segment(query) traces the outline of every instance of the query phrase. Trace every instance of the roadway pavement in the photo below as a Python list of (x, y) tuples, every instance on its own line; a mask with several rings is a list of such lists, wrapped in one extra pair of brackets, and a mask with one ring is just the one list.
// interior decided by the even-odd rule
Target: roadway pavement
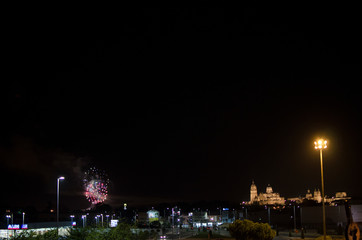
[[(190, 230), (192, 229), (184, 229), (178, 230), (180, 229), (174, 229), (174, 231), (172, 234), (172, 229), (169, 229), (166, 233), (166, 240), (175, 239), (173, 240), (182, 239), (187, 239), (192, 237), (193, 236), (198, 235), (198, 230), (196, 229)], [(277, 236), (272, 240), (284, 240), (301, 239), (301, 234), (299, 233), (292, 233), (292, 236), (289, 236), (289, 232), (285, 231), (280, 231), (278, 236)], [(310, 232), (312, 233), (305, 233), (305, 240), (311, 240), (321, 236), (320, 234)], [(219, 230), (213, 230), (214, 235), (215, 234), (219, 234), (226, 237), (230, 237), (230, 235), (228, 231), (221, 229)]]
[[(173, 233), (172, 234), (172, 229), (171, 229), (167, 231), (165, 235), (167, 240), (172, 239), (185, 239), (192, 238), (192, 236), (196, 236), (199, 233), (197, 229), (192, 229), (194, 230), (188, 229), (181, 229), (179, 232), (179, 229), (175, 229)], [(220, 231), (218, 230), (213, 230), (211, 231), (215, 234), (219, 234), (226, 237), (230, 237), (230, 235), (228, 231), (220, 229)]]

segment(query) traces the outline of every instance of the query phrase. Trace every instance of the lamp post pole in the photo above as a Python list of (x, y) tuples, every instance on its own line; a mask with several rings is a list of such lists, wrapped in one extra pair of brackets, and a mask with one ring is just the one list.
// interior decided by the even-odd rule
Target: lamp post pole
[(9, 224), (9, 218), (11, 218), (11, 216), (10, 215), (6, 215), (7, 223), (7, 228)]
[(96, 221), (96, 227), (98, 227), (98, 226), (100, 215), (98, 215), (95, 217)]
[(320, 155), (321, 171), (321, 182), (322, 194), (322, 198), (323, 218), (323, 228), (324, 240), (326, 240), (326, 223), (325, 206), (325, 198), (324, 187), (324, 183), (323, 166), (323, 158), (322, 149), (320, 149)]
[[(10, 215), (6, 215), (7, 223), (6, 229), (7, 227), (8, 229), (9, 223), (9, 221)], [(7, 233), (7, 239), (8, 237), (8, 230), (6, 231)]]
[(25, 217), (25, 212), (23, 212), (22, 215), (22, 221), (23, 219), (22, 224), (24, 227)]
[[(6, 215), (7, 220), (7, 224), (6, 228), (10, 227), (9, 226), (9, 220), (11, 217), (12, 221), (12, 226), (13, 224), (13, 217), (12, 219), (13, 214), (11, 212), (11, 215), (7, 214), (9, 215)], [(9, 232), (7, 229), (7, 238), (9, 238)]]
[(295, 206), (295, 202), (293, 208), (293, 213), (294, 227), (294, 232), (296, 232), (296, 217)]
[(324, 187), (324, 183), (323, 164), (323, 149), (326, 149), (327, 147), (327, 141), (322, 139), (318, 139), (320, 140), (315, 141), (315, 149), (319, 149), (320, 151), (320, 158), (321, 172), (321, 176), (322, 200), (322, 206), (323, 224), (323, 232), (324, 240), (326, 240), (326, 224), (325, 205), (325, 200)]
[(62, 177), (58, 177), (60, 178), (57, 178), (57, 236), (59, 233), (59, 186), (60, 180), (64, 180), (66, 178)]

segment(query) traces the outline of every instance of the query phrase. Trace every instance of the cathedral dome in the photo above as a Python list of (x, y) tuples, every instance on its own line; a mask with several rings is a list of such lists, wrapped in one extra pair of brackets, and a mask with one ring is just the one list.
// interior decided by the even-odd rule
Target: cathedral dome
[(273, 192), (272, 187), (268, 184), (267, 188), (266, 189), (266, 193), (270, 193), (269, 194)]

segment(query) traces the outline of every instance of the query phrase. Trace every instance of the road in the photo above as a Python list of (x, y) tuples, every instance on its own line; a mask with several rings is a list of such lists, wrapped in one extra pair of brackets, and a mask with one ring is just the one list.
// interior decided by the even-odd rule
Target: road
[[(185, 239), (190, 238), (193, 236), (198, 235), (198, 230), (196, 229), (190, 230), (192, 229), (181, 229), (179, 232), (179, 229), (174, 229), (174, 233), (172, 233), (172, 229), (171, 229), (166, 232), (166, 238), (167, 240), (172, 239)], [(213, 233), (222, 235), (223, 236), (230, 236), (229, 232), (225, 230), (220, 229), (220, 231), (218, 230), (214, 230)]]
[[(179, 229), (174, 229), (174, 233), (172, 233), (172, 229), (169, 229), (166, 233), (166, 240), (175, 239), (173, 240), (190, 238), (193, 236), (198, 235), (198, 230), (196, 229), (190, 230), (192, 229), (181, 229), (179, 232)], [(301, 235), (293, 232), (292, 236), (289, 236), (289, 232), (279, 232), (279, 236), (277, 236), (272, 240), (286, 240), (297, 239), (301, 239)], [(226, 237), (230, 237), (230, 235), (228, 231), (221, 229), (220, 230), (214, 230), (213, 233), (215, 234), (219, 234)], [(319, 236), (321, 236), (317, 233), (308, 233), (310, 234), (305, 234), (305, 240), (309, 240), (314, 239)]]

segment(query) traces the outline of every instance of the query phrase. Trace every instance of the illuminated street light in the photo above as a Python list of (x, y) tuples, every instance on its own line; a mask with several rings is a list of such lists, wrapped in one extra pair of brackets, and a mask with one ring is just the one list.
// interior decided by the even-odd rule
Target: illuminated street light
[(327, 148), (327, 141), (323, 139), (319, 139), (314, 142), (315, 145), (315, 149), (319, 149), (320, 151), (320, 155), (321, 173), (321, 179), (322, 197), (322, 202), (323, 220), (323, 232), (324, 240), (326, 240), (326, 225), (325, 206), (325, 199), (324, 188), (324, 184), (323, 165), (323, 156), (322, 151)]
[(95, 215), (96, 227), (98, 227), (98, 219), (100, 216), (98, 214), (96, 217)]
[(71, 224), (73, 224), (73, 219), (75, 216), (74, 215), (70, 215), (71, 220)]
[(11, 217), (11, 215), (6, 215), (7, 221), (7, 227), (9, 224), (9, 220)]
[[(13, 226), (13, 213), (10, 214), (12, 215), (7, 214), (6, 216), (7, 220), (7, 229), (9, 226), (9, 220), (11, 217), (12, 223)], [(8, 234), (9, 236), (9, 231), (7, 231), (7, 238), (9, 238), (9, 237)]]
[(66, 178), (62, 177), (58, 177), (60, 178), (57, 178), (57, 236), (59, 232), (59, 184), (60, 180), (64, 180)]
[(83, 227), (84, 229), (85, 225), (87, 215), (82, 215), (83, 223)]
[(24, 227), (25, 217), (25, 212), (23, 212), (22, 215), (22, 221), (23, 219), (22, 224)]
[(318, 139), (318, 140), (314, 142), (315, 146), (315, 149), (326, 149), (327, 147), (327, 141), (323, 139)]

